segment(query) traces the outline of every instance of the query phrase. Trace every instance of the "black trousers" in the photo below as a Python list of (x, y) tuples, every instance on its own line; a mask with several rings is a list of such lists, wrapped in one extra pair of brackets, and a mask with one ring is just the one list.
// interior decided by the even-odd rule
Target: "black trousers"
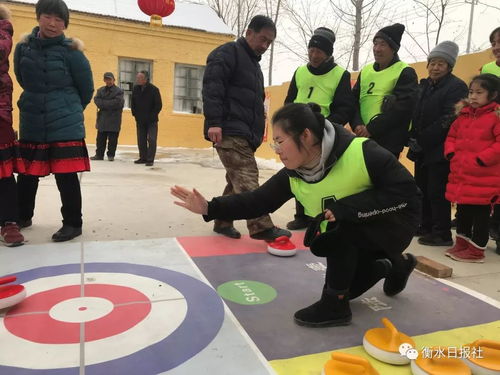
[(456, 229), (457, 233), (469, 238), (477, 245), (480, 247), (485, 247), (489, 239), (489, 221), (491, 209), (491, 205), (469, 205), (457, 204), (457, 227)]
[(328, 247), (326, 279), (325, 283), (326, 287), (336, 293), (348, 293), (352, 296), (358, 296), (364, 293), (384, 277), (376, 263), (377, 259), (388, 258), (393, 265), (393, 270), (401, 269), (404, 265), (404, 259), (402, 254), (411, 242), (416, 229), (416, 224), (412, 224), (403, 219), (398, 215), (388, 215), (385, 219), (362, 223), (340, 223), (337, 230), (328, 235), (320, 246)]
[[(82, 200), (80, 184), (77, 173), (67, 173), (65, 174), (55, 174), (56, 183), (60, 194), (62, 204), (61, 211), (63, 219), (63, 224), (69, 225), (75, 227), (82, 227)], [(34, 214), (36, 195), (39, 183), (39, 176), (19, 175), (17, 184), (18, 188), (19, 215), (21, 220), (28, 220), (32, 218)]]
[(15, 176), (0, 179), (0, 226), (4, 226), (6, 222), (18, 222), (19, 218), (18, 212), (17, 197), (17, 190)]
[(496, 204), (494, 207), (491, 217), (491, 220), (496, 223), (500, 224), (500, 204)]
[(295, 219), (306, 218), (309, 216), (305, 215), (305, 209), (303, 205), (297, 200), (295, 198), (296, 211), (295, 216), (294, 214)]
[(428, 165), (424, 165), (417, 160), (415, 164), (415, 179), (418, 186), (421, 190), (423, 194), (422, 219), (421, 226), (425, 229), (446, 238), (451, 238), (451, 203), (445, 197), (446, 188), (449, 172), (449, 162), (436, 163)]
[(143, 124), (137, 123), (137, 138), (139, 153), (139, 158), (149, 162), (153, 162), (155, 157), (157, 146), (158, 122), (152, 122), (154, 123)]
[(103, 159), (106, 148), (106, 143), (108, 148), (107, 155), (109, 157), (114, 157), (115, 155), (118, 142), (119, 132), (105, 131), (98, 131), (96, 139), (96, 156)]

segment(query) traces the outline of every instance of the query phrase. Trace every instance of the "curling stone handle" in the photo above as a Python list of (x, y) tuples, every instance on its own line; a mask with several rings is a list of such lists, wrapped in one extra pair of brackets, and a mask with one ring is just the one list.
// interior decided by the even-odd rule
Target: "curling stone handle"
[(277, 238), (273, 241), (275, 242), (283, 244), (288, 243), (290, 241), (289, 237), (285, 236), (281, 236)]
[(17, 280), (17, 277), (15, 276), (5, 276), (7, 277), (0, 278), (0, 285), (5, 284), (7, 284), (13, 282)]
[(396, 328), (388, 319), (384, 317), (384, 318), (381, 319), (383, 325), (391, 332), (391, 336), (395, 337), (396, 336), (400, 333), (398, 331)]
[(401, 340), (401, 338), (400, 333), (390, 320), (385, 317), (381, 319), (383, 325), (389, 330), (390, 334), (390, 340), (391, 344), (396, 344), (398, 347)]
[(471, 347), (486, 347), (498, 350), (500, 350), (500, 341), (496, 341), (484, 339), (479, 339), (470, 344)]
[(365, 359), (361, 357), (356, 356), (345, 353), (339, 352), (335, 352), (331, 354), (332, 359), (337, 360), (342, 362), (346, 362), (352, 364), (361, 366), (365, 369), (369, 369), (370, 367), (369, 362)]

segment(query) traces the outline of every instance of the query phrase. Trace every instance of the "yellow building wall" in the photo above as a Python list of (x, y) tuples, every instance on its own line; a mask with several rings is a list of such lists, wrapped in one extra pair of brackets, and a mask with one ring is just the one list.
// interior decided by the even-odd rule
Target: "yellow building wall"
[[(172, 27), (156, 28), (144, 23), (72, 12), (69, 27), (65, 34), (69, 37), (80, 38), (85, 44), (85, 54), (91, 63), (96, 89), (103, 85), (102, 77), (104, 72), (112, 71), (118, 79), (118, 58), (126, 58), (152, 61), (152, 81), (160, 90), (163, 102), (163, 109), (160, 114), (158, 144), (160, 146), (200, 148), (210, 147), (210, 143), (203, 139), (203, 115), (195, 114), (173, 113), (173, 88), (175, 63), (205, 66), (207, 55), (216, 47), (234, 38), (230, 36)], [(256, 155), (263, 158), (272, 159), (277, 157), (268, 145), (272, 138), (272, 130), (269, 124), (273, 113), (282, 106), (289, 86), (289, 81), (281, 85), (266, 88), (269, 101), (269, 115), (266, 123), (267, 133), (266, 142), (257, 150)], [(458, 76), (467, 82), (477, 73), (482, 65), (494, 59), (490, 50), (459, 57), (454, 72)], [(8, 3), (12, 11), (15, 34), (14, 40), (18, 41), (23, 33), (30, 32), (37, 24), (33, 5)], [(136, 145), (135, 122), (129, 109), (124, 109), (122, 127), (119, 141), (120, 145)], [(94, 143), (96, 132), (95, 128), (96, 108), (92, 101), (85, 111), (85, 121), (88, 143)], [(427, 77), (426, 62), (411, 64), (416, 70), (419, 78)], [(22, 89), (14, 82), (14, 103), (16, 102)], [(14, 104), (15, 127), (17, 127), (18, 111)], [(354, 72), (352, 78), (354, 82), (358, 74)], [(410, 165), (407, 161), (403, 160), (406, 165)]]
[[(480, 68), (486, 63), (495, 60), (490, 50), (480, 52), (467, 55), (459, 56), (455, 67), (453, 73), (468, 84), (472, 77), (479, 74)], [(273, 86), (266, 88), (267, 93), (270, 98), (270, 119), (275, 111), (282, 106), (287, 93), (290, 82), (286, 82), (278, 86)], [(419, 80), (428, 77), (427, 67), (427, 61), (410, 64), (416, 70)], [(273, 158), (274, 156), (270, 147), (263, 146), (258, 152), (260, 156), (268, 158)], [(406, 151), (402, 153), (401, 161), (408, 169), (413, 170), (413, 163), (405, 158)], [(356, 80), (359, 73), (354, 71), (351, 75), (353, 85)], [(272, 139), (272, 129), (270, 129), (268, 139)]]
[[(137, 22), (72, 12), (68, 29), (64, 32), (66, 36), (81, 39), (85, 45), (85, 53), (91, 64), (96, 89), (104, 85), (102, 78), (105, 71), (112, 71), (118, 81), (118, 72), (119, 58), (126, 58), (152, 61), (152, 83), (158, 87), (162, 96), (163, 108), (160, 114), (158, 141), (158, 146), (168, 146), (202, 148), (211, 145), (203, 139), (203, 116), (199, 114), (173, 113), (173, 88), (175, 63), (204, 66), (208, 54), (216, 47), (228, 41), (233, 40), (232, 36), (172, 27), (152, 27), (148, 24)], [(13, 14), (14, 42), (20, 41), (21, 35), (32, 31), (33, 27), (38, 25), (36, 20), (34, 6), (10, 3), (8, 5)], [(136, 131), (135, 122), (130, 110), (126, 108), (123, 113), (122, 128), (119, 140), (120, 145), (136, 145)], [(97, 109), (92, 101), (85, 110), (86, 139), (88, 143), (95, 143), (96, 130), (95, 125)], [(17, 129), (18, 119), (17, 101), (22, 90), (15, 80), (11, 55), (11, 74), (14, 81), (14, 125)]]

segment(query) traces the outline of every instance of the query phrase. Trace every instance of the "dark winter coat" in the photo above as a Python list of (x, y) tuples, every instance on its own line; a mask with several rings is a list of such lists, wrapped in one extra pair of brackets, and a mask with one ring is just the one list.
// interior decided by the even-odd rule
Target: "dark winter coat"
[(144, 86), (136, 85), (133, 88), (131, 102), (131, 108), (132, 114), (135, 118), (138, 125), (147, 125), (158, 122), (158, 116), (162, 108), (162, 98), (159, 89), (154, 85), (148, 82)]
[(262, 72), (259, 63), (260, 59), (248, 45), (245, 38), (241, 37), (235, 42), (230, 42), (218, 47), (208, 55), (203, 81), (203, 87), (202, 91), (204, 116), (205, 116), (204, 131), (205, 138), (209, 141), (208, 132), (209, 127), (222, 127), (222, 136), (238, 136), (246, 138), (251, 146), (255, 151), (262, 142), (265, 124), (264, 111), (264, 101), (265, 97)]
[(419, 87), (419, 98), (415, 110), (412, 122), (412, 133), (418, 144), (422, 148), (422, 152), (417, 157), (419, 163), (426, 165), (441, 162), (446, 162), (444, 155), (444, 143), (450, 126), (456, 117), (455, 110), (455, 105), (461, 100), (467, 97), (468, 93), (468, 87), (462, 80), (450, 73), (434, 84), (429, 78), (421, 80)]
[(11, 143), (14, 139), (14, 132), (12, 126), (12, 97), (13, 85), (9, 73), (9, 57), (12, 47), (13, 27), (9, 20), (0, 20), (0, 144), (6, 144)]
[(98, 89), (94, 98), (94, 102), (98, 109), (96, 123), (96, 127), (99, 131), (103, 132), (107, 131), (112, 132), (120, 132), (122, 117), (122, 112), (124, 104), (124, 95), (123, 90), (115, 85), (109, 87), (105, 86)]
[[(395, 97), (395, 101), (388, 108), (378, 115), (373, 118), (367, 125), (362, 122), (359, 105), (361, 72), (353, 89), (353, 93), (356, 104), (356, 111), (353, 119), (350, 123), (352, 129), (361, 124), (364, 124), (371, 136), (378, 144), (395, 154), (399, 154), (407, 143), (409, 132), (409, 126), (413, 113), (417, 98), (418, 79), (415, 70), (411, 67), (406, 67), (402, 71), (391, 94)], [(389, 66), (399, 61), (397, 54)], [(376, 62), (373, 69), (378, 70), (378, 65)]]
[(68, 39), (63, 35), (53, 38), (45, 39), (39, 38), (39, 27), (35, 27), (31, 34), (27, 35), (16, 47), (14, 58), (14, 66), (16, 77), (20, 85), (24, 90), (18, 102), (18, 106), (20, 110), (20, 140), (42, 143), (84, 139), (85, 133), (83, 111), (92, 98), (94, 88), (92, 74), (89, 62), (82, 52), (83, 46), (81, 42), (75, 39)]
[(500, 105), (493, 103), (475, 109), (467, 105), (462, 108), (460, 104), (458, 117), (453, 123), (446, 138), (444, 150), (445, 155), (450, 161), (450, 173), (446, 190), (446, 199), (460, 204), (481, 205), (487, 205), (498, 201), (500, 193)]
[[(330, 111), (330, 114), (327, 118), (330, 122), (344, 125), (348, 123), (354, 114), (355, 108), (355, 103), (351, 88), (351, 74), (345, 70), (335, 92), (331, 103), (329, 107)], [(317, 68), (312, 67), (309, 63), (306, 68), (314, 75), (325, 75), (337, 66), (333, 59), (329, 59)], [(289, 103), (293, 103), (297, 96), (298, 92), (295, 75), (295, 73), (290, 83), (287, 95), (285, 99), (285, 104)]]
[[(363, 151), (367, 169), (373, 188), (343, 198), (336, 201), (331, 200), (327, 208), (333, 212), (338, 222), (360, 223), (377, 220), (393, 220), (395, 214), (400, 222), (404, 221), (407, 226), (416, 228), (420, 221), (420, 203), (421, 195), (413, 178), (406, 168), (399, 163), (392, 154), (369, 139), (363, 143)], [(232, 220), (256, 218), (268, 213), (274, 212), (293, 196), (290, 185), (290, 177), (301, 177), (295, 171), (284, 168), (254, 191), (214, 198), (208, 205), (208, 213), (204, 217), (207, 221), (215, 218), (223, 220)], [(325, 170), (324, 177), (328, 174), (335, 163), (340, 159), (354, 137), (340, 125), (334, 124), (336, 133), (333, 149), (325, 165), (332, 165)], [(381, 234), (373, 233), (374, 237)]]

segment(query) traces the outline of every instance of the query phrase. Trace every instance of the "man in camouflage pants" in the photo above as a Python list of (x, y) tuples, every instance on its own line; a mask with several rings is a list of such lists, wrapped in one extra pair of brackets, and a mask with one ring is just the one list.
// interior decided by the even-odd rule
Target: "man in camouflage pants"
[[(259, 63), (261, 56), (265, 52), (276, 37), (276, 27), (270, 18), (258, 15), (251, 20), (245, 36), (216, 48), (208, 57), (203, 82), (203, 101), (205, 121), (204, 133), (206, 139), (214, 143), (219, 156), (226, 170), (226, 186), (223, 193), (225, 195), (251, 191), (258, 187), (258, 170), (254, 154), (255, 150), (260, 146), (263, 137), (265, 120), (264, 113), (264, 92), (263, 77)], [(261, 240), (272, 241), (281, 236), (291, 236), (291, 232), (275, 227), (269, 216), (265, 215), (259, 218), (247, 220), (250, 237)], [(231, 238), (240, 238), (242, 234), (234, 228), (232, 221), (215, 220), (214, 231)]]

